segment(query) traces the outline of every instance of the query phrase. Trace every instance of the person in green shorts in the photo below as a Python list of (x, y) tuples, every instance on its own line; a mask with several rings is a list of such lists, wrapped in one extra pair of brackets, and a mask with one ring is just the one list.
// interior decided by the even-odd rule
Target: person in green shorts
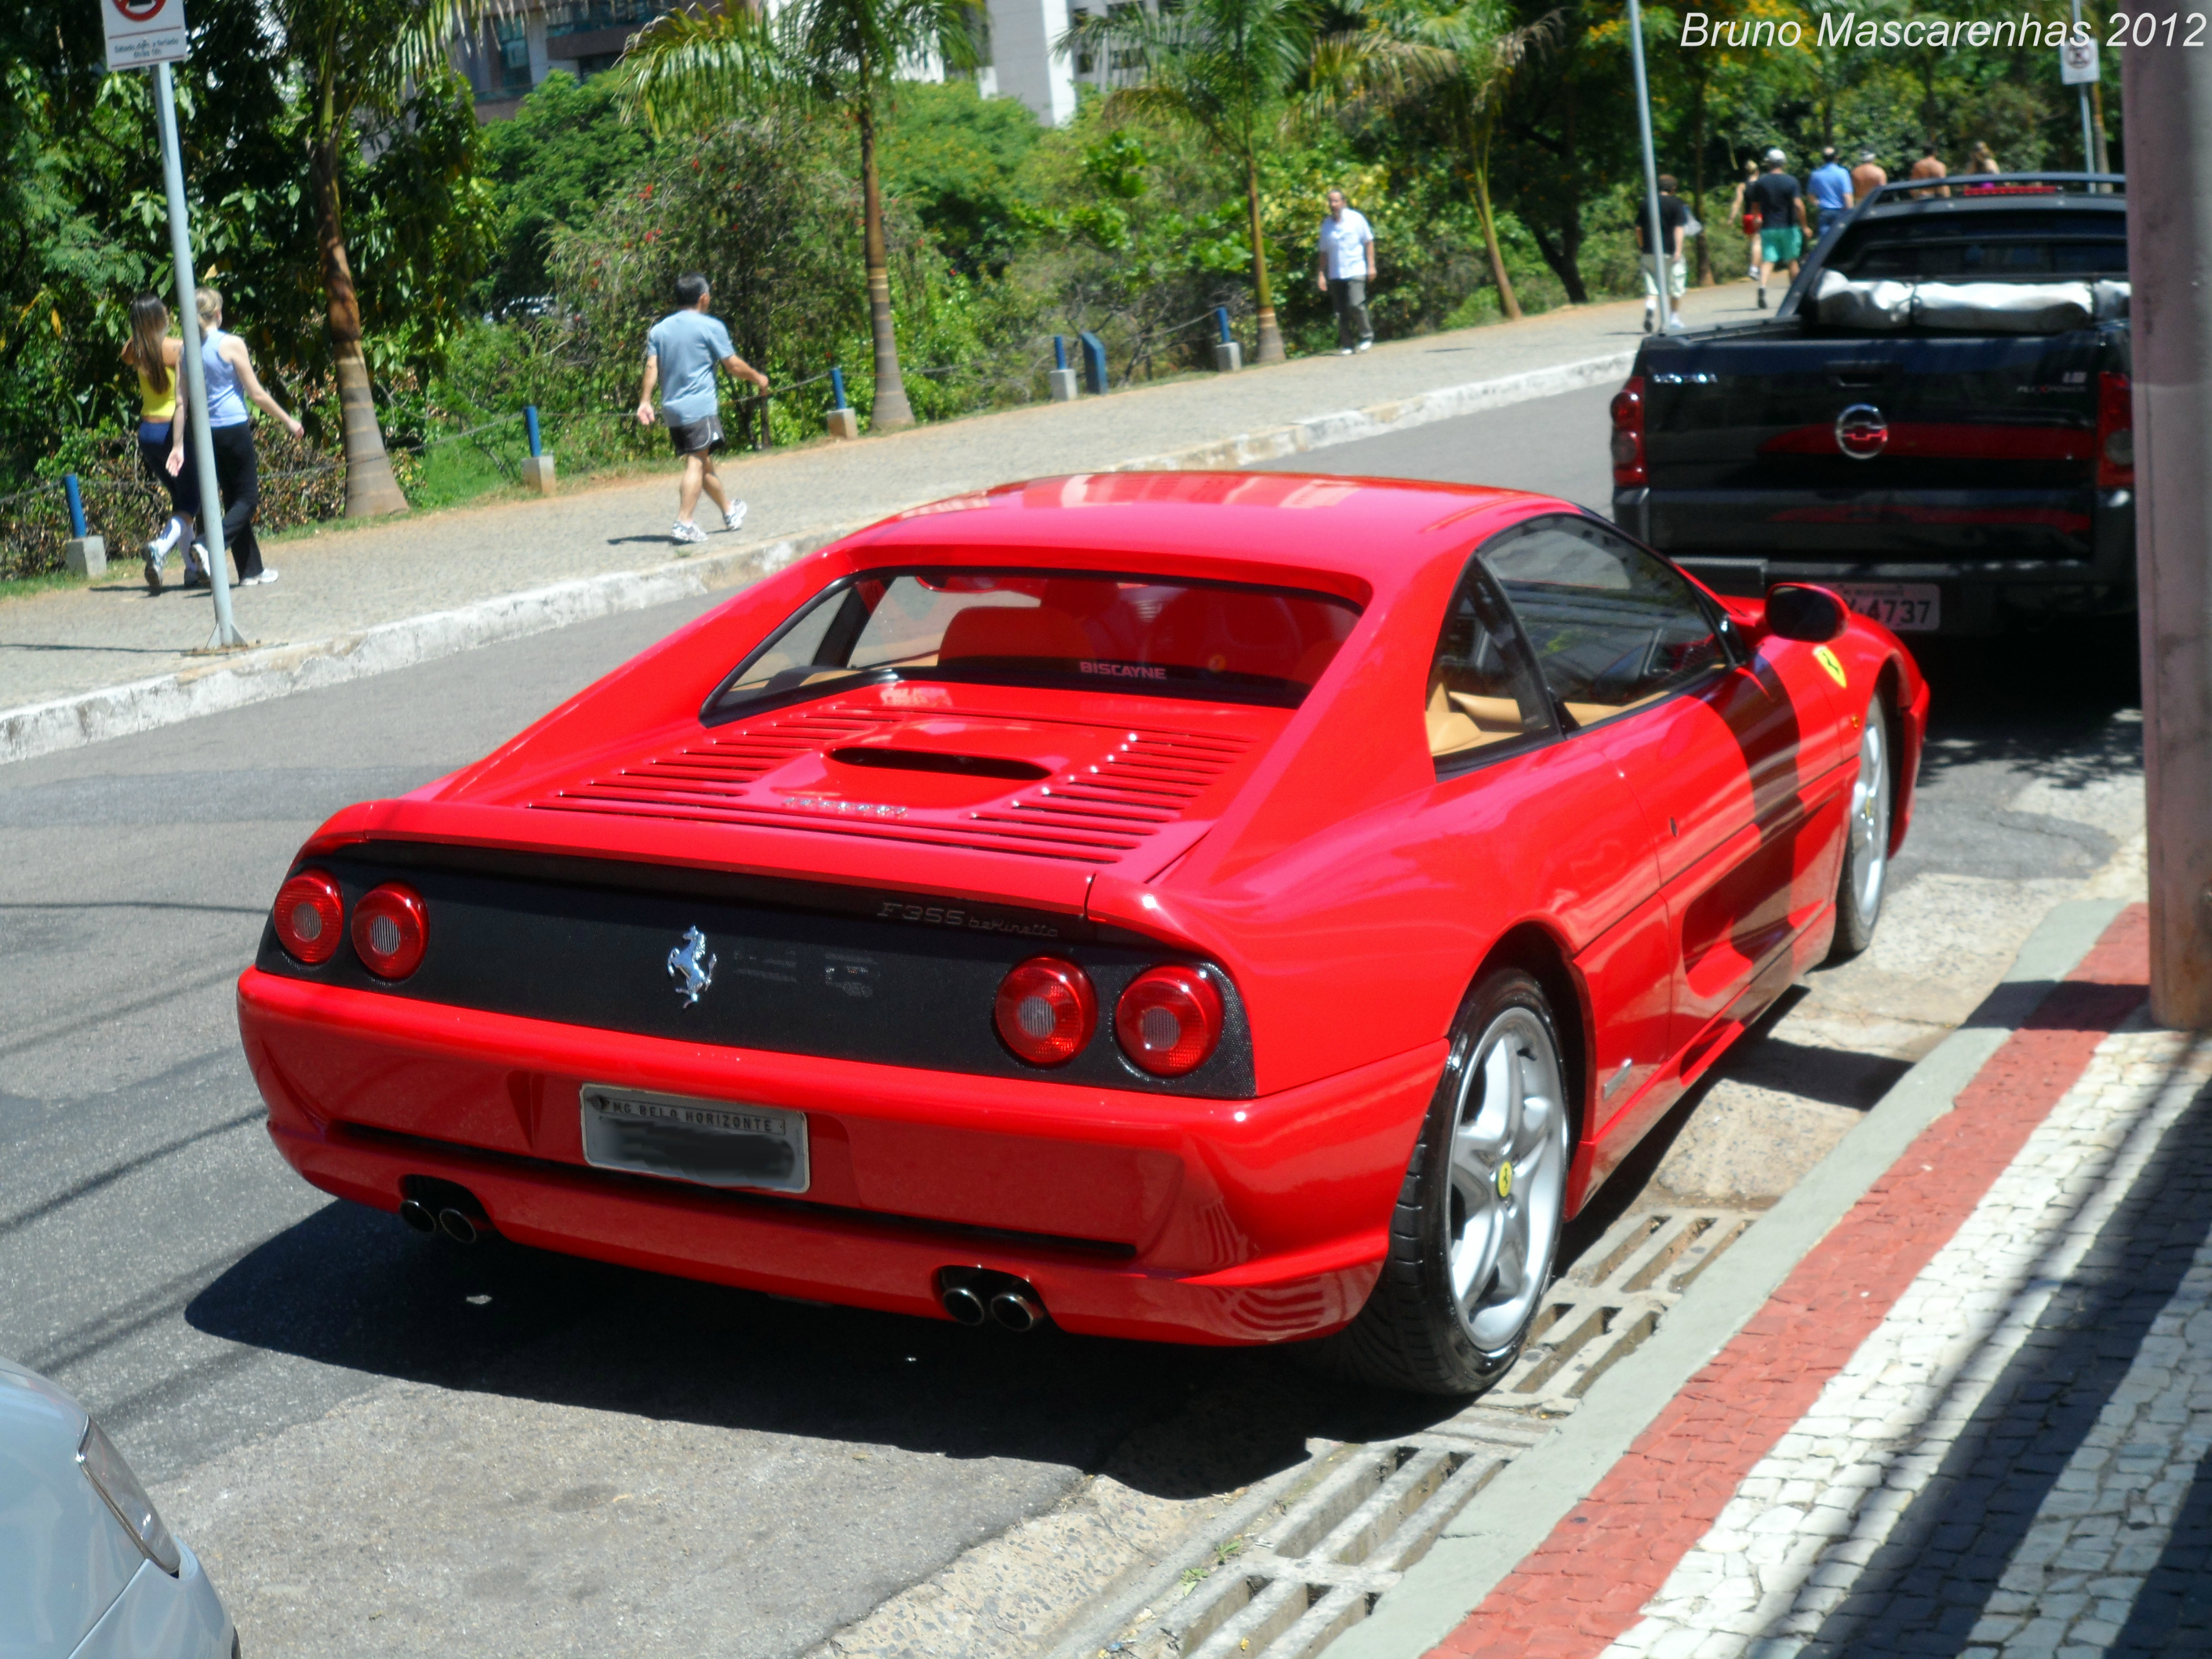
[(1808, 229), (1803, 193), (1798, 180), (1784, 170), (1787, 157), (1779, 148), (1766, 151), (1760, 175), (1746, 191), (1747, 214), (1754, 210), (1760, 215), (1760, 258), (1757, 304), (1761, 310), (1767, 307), (1767, 283), (1777, 267), (1786, 267), (1790, 280), (1796, 277)]

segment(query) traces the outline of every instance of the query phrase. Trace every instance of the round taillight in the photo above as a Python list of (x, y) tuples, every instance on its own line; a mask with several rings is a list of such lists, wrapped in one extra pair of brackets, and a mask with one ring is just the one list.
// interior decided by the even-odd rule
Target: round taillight
[(273, 908), (272, 921), (280, 942), (288, 953), (305, 964), (318, 965), (328, 960), (338, 948), (343, 932), (343, 899), (338, 886), (330, 876), (316, 869), (295, 874), (282, 885)]
[(427, 944), (427, 915), (422, 898), (410, 888), (389, 883), (372, 890), (356, 904), (350, 932), (356, 953), (373, 974), (387, 980), (405, 979), (420, 965)]
[(1210, 1056), (1220, 1038), (1224, 1006), (1218, 988), (1200, 971), (1176, 965), (1151, 969), (1133, 980), (1120, 998), (1115, 1012), (1115, 1034), (1123, 1051), (1139, 1067), (1158, 1077), (1179, 1077), (1194, 1070)]
[(1089, 977), (1079, 966), (1057, 957), (1038, 957), (1015, 966), (1002, 981), (995, 1000), (994, 1023), (1001, 1038), (1016, 1055), (1034, 1066), (1050, 1066), (1066, 1063), (1082, 1049), (1096, 1030), (1097, 999)]

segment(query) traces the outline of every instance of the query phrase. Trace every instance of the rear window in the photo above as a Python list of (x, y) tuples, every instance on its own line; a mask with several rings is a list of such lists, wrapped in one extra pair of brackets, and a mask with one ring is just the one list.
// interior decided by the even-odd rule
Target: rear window
[(2029, 281), (2126, 277), (2128, 266), (2124, 223), (2120, 213), (2016, 213), (1984, 211), (1928, 212), (1908, 217), (1875, 219), (1851, 228), (1823, 264), (1855, 280)]
[(911, 679), (1123, 691), (1176, 697), (1297, 706), (1349, 635), (1359, 611), (1346, 601), (1315, 592), (1145, 576), (936, 568), (871, 572), (834, 586), (807, 604), (734, 672), (702, 711), (710, 721), (773, 701), (822, 695), (851, 684)]

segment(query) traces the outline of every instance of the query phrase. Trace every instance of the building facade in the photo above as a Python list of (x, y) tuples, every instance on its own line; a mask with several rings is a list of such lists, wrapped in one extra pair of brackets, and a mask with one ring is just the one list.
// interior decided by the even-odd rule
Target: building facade
[[(614, 66), (631, 34), (676, 5), (680, 0), (530, 0), (494, 18), (458, 44), (455, 60), (473, 87), (479, 118), (489, 122), (510, 118), (523, 96), (557, 70), (582, 80)], [(1069, 0), (987, 0), (977, 33), (981, 61), (974, 75), (982, 95), (1018, 98), (1048, 125), (1062, 125), (1075, 112), (1078, 72), (1070, 58), (1054, 54), (1054, 44), (1071, 24)], [(918, 78), (942, 79), (941, 67), (923, 68)]]

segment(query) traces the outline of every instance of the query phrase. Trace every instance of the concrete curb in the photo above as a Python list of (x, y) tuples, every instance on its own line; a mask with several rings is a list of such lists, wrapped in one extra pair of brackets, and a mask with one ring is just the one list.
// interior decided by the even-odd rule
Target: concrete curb
[(1755, 1224), (1745, 1243), (1717, 1258), (1630, 1362), (1613, 1368), (1592, 1388), (1577, 1411), (1538, 1445), (1513, 1462), (1443, 1532), (1431, 1552), (1357, 1625), (1327, 1650), (1328, 1659), (1416, 1659), (1436, 1646), (1583, 1501), (1676, 1395), (1757, 1313), (1794, 1269), (1929, 1125), (1949, 1111), (1959, 1094), (2124, 908), (2123, 900), (2063, 901), (2039, 925), (1998, 986), (1969, 1018), (1896, 1084), (1826, 1158)]
[[(0, 764), (24, 760), (270, 699), (405, 667), (483, 645), (748, 583), (861, 527), (871, 520), (633, 571), (611, 572), (486, 599), (448, 611), (403, 618), (359, 631), (219, 658), (171, 673), (0, 711)], [(1635, 354), (1625, 351), (1298, 421), (1115, 465), (1107, 471), (1230, 469), (1589, 386), (1626, 373)]]

